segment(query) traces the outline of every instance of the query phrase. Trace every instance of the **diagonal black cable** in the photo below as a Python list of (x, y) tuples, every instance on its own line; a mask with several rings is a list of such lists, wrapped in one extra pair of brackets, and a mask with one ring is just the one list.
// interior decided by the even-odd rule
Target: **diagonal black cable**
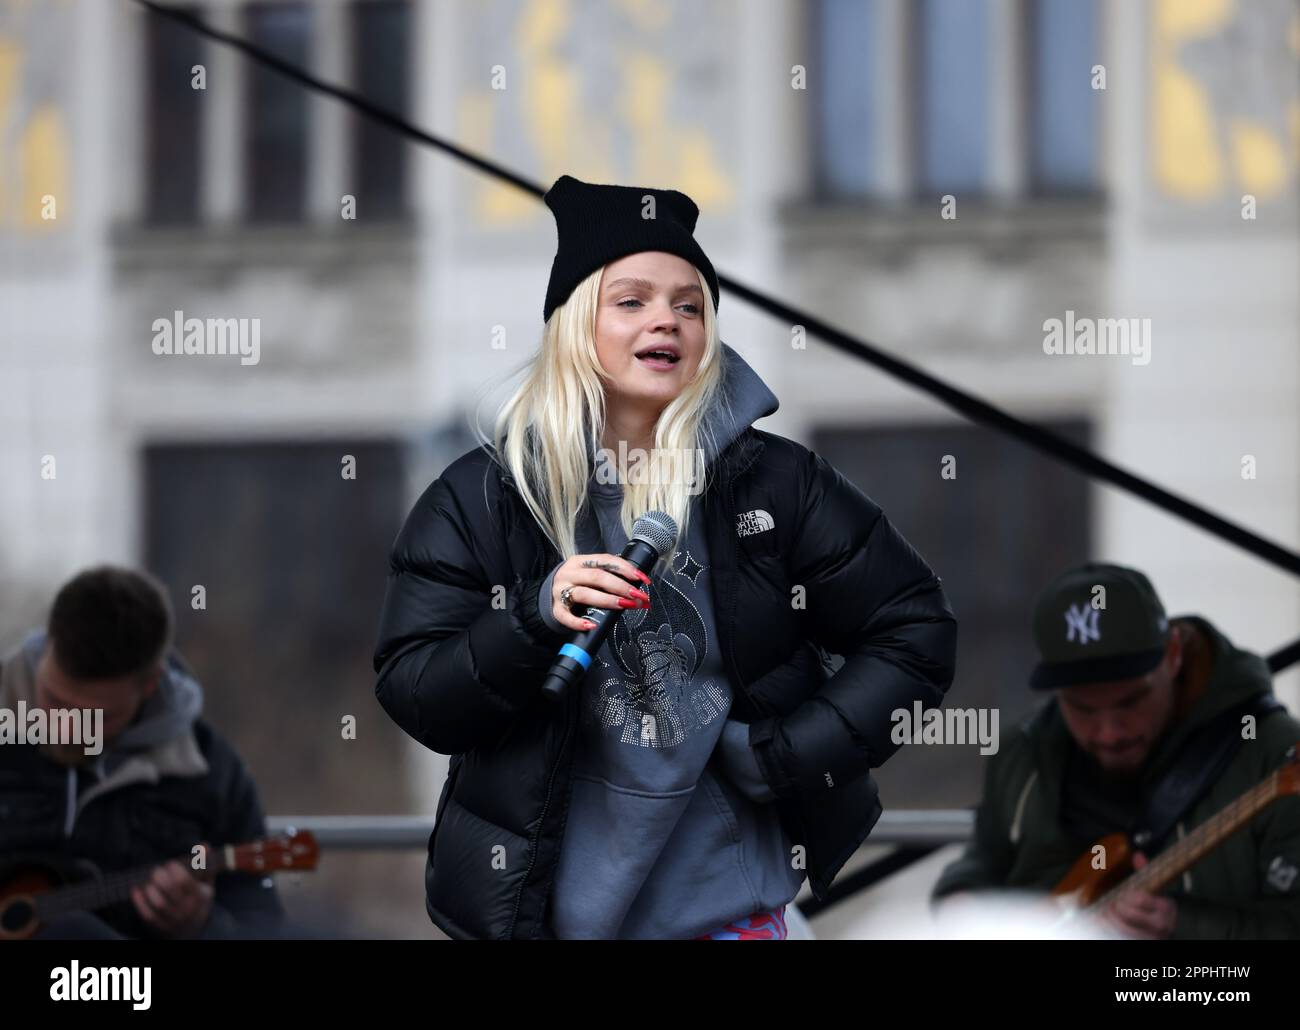
[[(726, 289), (787, 324), (804, 326), (811, 334), (934, 397), (966, 418), (1015, 438), (1087, 474), (1133, 494), (1299, 577), (1300, 555), (1113, 464), (1057, 434), (1024, 421), (871, 345), (719, 273), (719, 283)], [(201, 34), (233, 47), (306, 87), (334, 97), (405, 136), (437, 148), (482, 171), (541, 199), (546, 188), (424, 130), (353, 92), (320, 79), (240, 37), (210, 27), (193, 14), (149, 0), (133, 0), (154, 13), (174, 19)], [(1269, 656), (1276, 672), (1300, 660), (1300, 639)]]
[(860, 341), (807, 314), (728, 279), (728, 290), (791, 325), (800, 325), (832, 346), (862, 359), (939, 400), (966, 417), (1018, 439), (1094, 477), (1109, 482), (1215, 534), (1296, 575), (1300, 575), (1300, 556), (1254, 533), (1113, 464), (1049, 430), (1028, 423), (869, 344)]
[(1296, 640), (1291, 644), (1279, 649), (1267, 657), (1267, 662), (1271, 672), (1277, 673), (1300, 661), (1300, 640)]

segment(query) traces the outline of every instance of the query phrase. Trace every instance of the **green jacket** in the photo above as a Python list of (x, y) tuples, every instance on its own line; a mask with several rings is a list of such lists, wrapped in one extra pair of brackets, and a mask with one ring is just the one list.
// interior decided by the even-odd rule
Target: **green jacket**
[[(1002, 740), (1000, 748), (986, 763), (983, 797), (976, 811), (974, 836), (963, 854), (943, 871), (932, 892), (934, 900), (956, 891), (1007, 888), (1051, 890), (1083, 852), (1061, 830), (1060, 800), (1067, 753), (1073, 743), (1054, 698)], [(1174, 937), (1195, 939), (1300, 938), (1300, 796), (1281, 797), (1193, 866), (1163, 892), (1179, 903)], [(1238, 649), (1202, 617), (1186, 616), (1178, 621), (1190, 625), (1210, 643), (1212, 658), (1207, 688), (1182, 720), (1172, 726), (1158, 742), (1143, 771), (1144, 790), (1166, 770), (1189, 733), (1220, 712), (1255, 695), (1271, 693), (1271, 676), (1263, 658)], [(1284, 763), (1287, 748), (1300, 741), (1300, 722), (1281, 710), (1257, 719), (1256, 739), (1245, 739), (1220, 779), (1197, 802), (1174, 831), (1176, 838), (1200, 824)]]

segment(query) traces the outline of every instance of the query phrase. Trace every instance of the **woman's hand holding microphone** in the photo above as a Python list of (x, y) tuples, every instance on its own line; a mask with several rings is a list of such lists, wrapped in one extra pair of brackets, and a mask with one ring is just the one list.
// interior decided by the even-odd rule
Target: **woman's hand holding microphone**
[(630, 584), (636, 581), (648, 585), (651, 579), (625, 559), (611, 554), (579, 554), (567, 559), (554, 573), (552, 584), (552, 614), (556, 621), (572, 630), (581, 631), (594, 628), (594, 623), (575, 614), (565, 602), (610, 609), (650, 608), (650, 595)]

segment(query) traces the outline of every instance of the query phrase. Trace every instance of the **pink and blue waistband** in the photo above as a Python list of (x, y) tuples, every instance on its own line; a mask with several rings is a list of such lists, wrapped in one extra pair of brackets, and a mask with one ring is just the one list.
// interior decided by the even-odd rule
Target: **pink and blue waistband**
[(785, 904), (773, 909), (757, 912), (706, 934), (694, 937), (695, 940), (782, 940), (787, 938), (787, 929), (784, 916)]

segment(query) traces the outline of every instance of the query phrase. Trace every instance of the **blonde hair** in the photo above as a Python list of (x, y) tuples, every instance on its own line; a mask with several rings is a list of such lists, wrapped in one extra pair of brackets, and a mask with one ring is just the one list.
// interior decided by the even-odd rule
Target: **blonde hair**
[[(543, 329), (540, 349), (522, 366), (525, 379), (498, 411), (490, 441), (475, 421), (474, 433), (495, 459), (508, 470), (523, 501), (556, 550), (567, 560), (576, 553), (575, 528), (602, 440), (606, 416), (605, 382), (612, 378), (599, 364), (594, 335), (602, 268), (591, 273), (553, 313)], [(705, 350), (695, 376), (662, 411), (654, 426), (652, 464), (656, 454), (687, 455), (711, 445), (706, 453), (717, 455), (707, 415), (718, 404), (726, 404), (722, 383), (723, 354), (712, 296), (707, 279), (696, 270), (704, 297)], [(622, 476), (623, 494), (620, 516), (624, 532), (630, 536), (634, 520), (648, 510), (662, 510), (672, 517), (679, 528), (678, 542), (686, 537), (693, 491), (687, 476), (652, 475), (641, 478)]]

